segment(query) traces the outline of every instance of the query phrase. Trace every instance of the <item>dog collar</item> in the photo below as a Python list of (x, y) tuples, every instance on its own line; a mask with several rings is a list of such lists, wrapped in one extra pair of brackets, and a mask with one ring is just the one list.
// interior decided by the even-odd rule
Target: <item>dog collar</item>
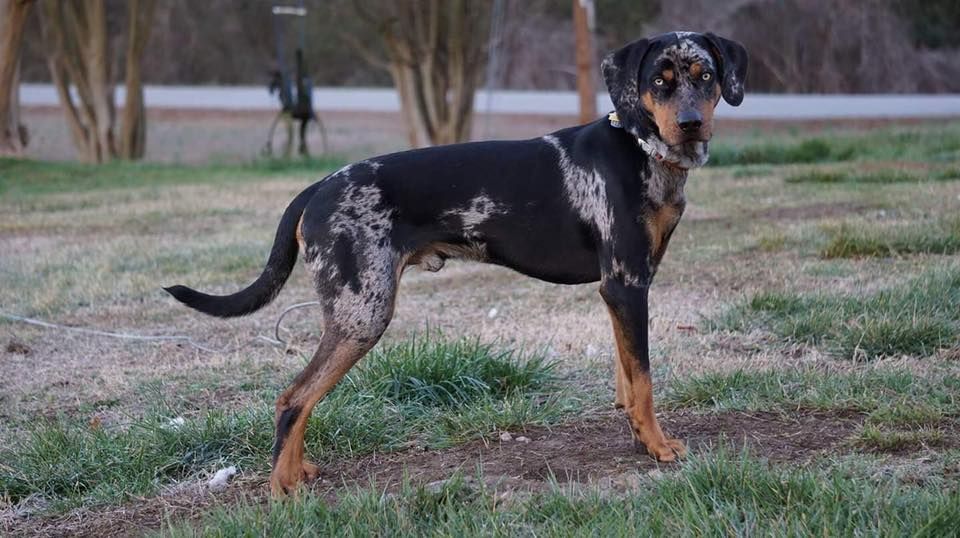
[[(665, 152), (658, 151), (651, 143), (639, 137), (635, 137), (636, 140), (641, 148), (646, 153), (660, 163), (665, 160), (666, 156)], [(611, 126), (615, 128), (623, 128), (622, 122), (620, 120), (617, 113), (615, 111), (608, 114), (608, 120)]]
[[(635, 139), (642, 150), (659, 163), (685, 170), (701, 166), (706, 163), (707, 155), (704, 150), (703, 158), (692, 158), (687, 156), (674, 154), (670, 151), (670, 147), (655, 135), (651, 134), (649, 139), (645, 139), (635, 136)], [(615, 128), (623, 128), (623, 125), (615, 111), (608, 114), (608, 120), (611, 126)]]

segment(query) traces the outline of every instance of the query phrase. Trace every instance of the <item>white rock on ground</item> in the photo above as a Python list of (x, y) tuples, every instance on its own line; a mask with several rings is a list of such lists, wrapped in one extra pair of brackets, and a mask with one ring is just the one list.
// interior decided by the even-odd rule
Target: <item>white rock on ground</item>
[(237, 470), (235, 466), (232, 466), (218, 470), (214, 475), (213, 478), (208, 481), (207, 486), (212, 491), (220, 491), (226, 488), (230, 479), (237, 474)]
[(176, 418), (169, 419), (167, 423), (167, 427), (173, 430), (177, 430), (185, 424), (185, 420), (184, 417), (174, 417)]
[(513, 440), (513, 436), (508, 432), (502, 432), (500, 435), (500, 441), (504, 442), (508, 442)]

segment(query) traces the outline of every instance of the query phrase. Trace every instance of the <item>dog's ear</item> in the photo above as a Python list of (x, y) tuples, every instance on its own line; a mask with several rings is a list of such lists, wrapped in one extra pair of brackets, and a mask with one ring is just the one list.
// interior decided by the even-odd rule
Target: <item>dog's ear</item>
[(726, 102), (733, 106), (737, 106), (741, 104), (744, 94), (744, 84), (747, 73), (748, 57), (746, 49), (738, 42), (720, 37), (712, 33), (707, 33), (703, 36), (708, 40), (719, 63), (718, 68), (721, 78), (721, 88), (722, 96)]
[(639, 83), (640, 69), (650, 44), (648, 39), (639, 39), (625, 46), (606, 55), (602, 62), (601, 67), (604, 80), (620, 121), (625, 129), (636, 134), (643, 114), (639, 93)]

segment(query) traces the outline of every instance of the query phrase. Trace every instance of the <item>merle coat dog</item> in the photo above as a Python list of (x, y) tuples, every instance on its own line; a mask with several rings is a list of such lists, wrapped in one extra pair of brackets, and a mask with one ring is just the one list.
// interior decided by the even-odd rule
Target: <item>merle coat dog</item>
[(600, 281), (599, 292), (609, 310), (617, 349), (615, 402), (628, 416), (635, 438), (660, 462), (684, 456), (684, 443), (664, 436), (654, 412), (648, 356), (648, 288), (685, 206), (684, 187), (688, 170), (706, 163), (714, 108), (722, 97), (734, 107), (742, 102), (748, 57), (742, 45), (709, 33), (676, 32), (639, 40), (609, 54), (601, 66), (616, 112), (609, 117), (530, 140), (476, 142), (401, 152), (354, 163), (313, 184), (293, 199), (281, 218), (268, 263), (257, 280), (245, 289), (229, 296), (212, 296), (178, 285), (167, 289), (176, 299), (201, 312), (221, 317), (242, 316), (263, 307), (280, 292), (301, 251), (322, 303), (323, 334), (314, 358), (277, 400), (271, 488), (276, 496), (292, 492), (300, 482), (317, 478), (318, 467), (304, 461), (304, 432), (311, 410), (376, 343), (391, 320), (398, 283), (405, 269), (411, 266), (438, 272), (448, 258), (465, 258), (504, 266), (539, 279), (567, 285)]

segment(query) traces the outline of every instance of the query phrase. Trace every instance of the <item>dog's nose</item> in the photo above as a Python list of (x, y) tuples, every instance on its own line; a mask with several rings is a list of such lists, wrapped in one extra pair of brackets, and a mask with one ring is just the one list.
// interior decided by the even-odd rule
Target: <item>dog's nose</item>
[(679, 128), (686, 133), (690, 133), (699, 130), (702, 125), (703, 118), (701, 113), (694, 109), (681, 111), (678, 115), (677, 120)]

